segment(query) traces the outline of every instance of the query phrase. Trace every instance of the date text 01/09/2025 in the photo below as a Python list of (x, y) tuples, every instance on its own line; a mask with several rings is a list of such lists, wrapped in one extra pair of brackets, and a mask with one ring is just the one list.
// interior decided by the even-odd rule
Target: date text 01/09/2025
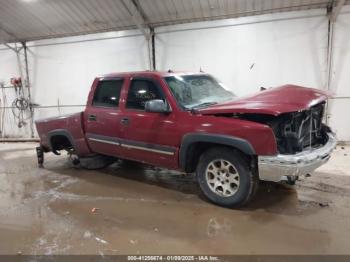
[(144, 256), (142, 255), (140, 256), (128, 256), (127, 259), (129, 261), (220, 261), (219, 257), (215, 256), (200, 255), (196, 256), (192, 256), (170, 255), (165, 256), (155, 255), (148, 255)]

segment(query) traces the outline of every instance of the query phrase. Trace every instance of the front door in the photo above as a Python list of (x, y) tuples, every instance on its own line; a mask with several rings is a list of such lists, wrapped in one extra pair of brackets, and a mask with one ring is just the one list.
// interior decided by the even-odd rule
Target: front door
[(140, 77), (134, 77), (130, 83), (121, 120), (123, 136), (122, 145), (123, 155), (127, 158), (152, 164), (159, 166), (170, 167), (176, 167), (177, 160), (176, 135), (176, 127), (175, 114), (169, 113), (155, 113), (145, 112), (145, 102), (154, 99), (161, 99), (166, 100), (162, 87), (156, 79)]
[(112, 79), (99, 80), (92, 92), (94, 92), (91, 104), (87, 106), (84, 115), (84, 120), (86, 124), (85, 130), (88, 143), (93, 152), (114, 156), (119, 156), (120, 152), (119, 139), (121, 135), (120, 125), (121, 117), (121, 112), (119, 108), (119, 103), (121, 91), (124, 83), (124, 78), (114, 78)]

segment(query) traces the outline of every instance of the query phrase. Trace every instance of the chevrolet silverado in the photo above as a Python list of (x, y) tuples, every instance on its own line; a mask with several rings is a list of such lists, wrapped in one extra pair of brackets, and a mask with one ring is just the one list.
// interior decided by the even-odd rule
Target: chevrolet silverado
[(89, 159), (99, 159), (97, 167), (103, 167), (119, 159), (132, 160), (189, 173), (195, 173), (200, 187), (205, 196), (214, 203), (224, 206), (236, 207), (244, 205), (254, 196), (260, 180), (279, 182), (283, 181), (292, 184), (301, 176), (308, 175), (328, 160), (336, 144), (336, 140), (330, 128), (322, 122), (325, 106), (328, 94), (322, 90), (289, 85), (272, 88), (244, 97), (237, 97), (212, 76), (204, 73), (191, 73), (147, 71), (143, 72), (118, 73), (101, 76), (94, 80), (88, 98), (85, 111), (70, 115), (35, 121), (41, 144), (37, 149), (39, 165), (43, 164), (44, 151), (58, 154), (62, 149), (75, 156), (74, 164), (83, 163), (88, 166)]

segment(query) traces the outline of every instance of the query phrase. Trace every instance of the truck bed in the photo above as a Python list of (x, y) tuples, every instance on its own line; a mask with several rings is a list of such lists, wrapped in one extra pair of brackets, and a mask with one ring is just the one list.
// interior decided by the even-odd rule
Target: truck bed
[(74, 148), (76, 153), (81, 156), (92, 154), (89, 148), (85, 137), (83, 121), (83, 112), (76, 113), (57, 117), (42, 119), (35, 122), (38, 134), (39, 134), (41, 145), (46, 152), (55, 151), (55, 145), (54, 141), (58, 139), (63, 136), (69, 139), (69, 141)]

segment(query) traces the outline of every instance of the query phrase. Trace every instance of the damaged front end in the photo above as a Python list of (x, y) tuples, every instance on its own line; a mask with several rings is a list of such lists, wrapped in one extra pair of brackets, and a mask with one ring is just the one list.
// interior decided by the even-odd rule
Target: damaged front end
[(325, 101), (308, 109), (297, 112), (285, 113), (266, 122), (273, 130), (275, 134), (279, 155), (273, 156), (258, 156), (259, 175), (261, 180), (276, 181), (286, 180), (290, 183), (294, 183), (300, 176), (304, 176), (310, 174), (317, 168), (327, 162), (332, 152), (336, 145), (336, 140), (334, 135), (331, 131), (329, 127), (322, 123), (323, 116), (325, 105)]
[(279, 154), (295, 154), (310, 149), (314, 149), (322, 146), (326, 144), (328, 139), (327, 133), (329, 133), (331, 129), (322, 123), (323, 113), (324, 113), (325, 101), (307, 110), (303, 110), (298, 112), (285, 113), (273, 118), (266, 123), (272, 128), (275, 134)]
[(329, 127), (322, 123), (325, 105), (325, 101), (318, 104), (306, 110), (301, 110), (297, 112), (290, 112), (281, 114), (277, 116), (256, 114), (244, 114), (236, 115), (235, 117), (268, 125), (273, 129), (275, 136), (278, 150), (278, 154), (273, 156), (258, 156), (258, 160), (259, 176), (261, 180), (272, 181), (276, 182), (281, 181), (286, 181), (292, 184), (301, 176), (307, 175), (311, 173), (317, 168), (327, 162), (331, 153), (336, 145), (336, 139)]
[(336, 140), (329, 127), (323, 124), (322, 122), (326, 101), (332, 95), (327, 92), (319, 89), (307, 88), (294, 85), (286, 85), (273, 88), (241, 98), (215, 105), (199, 110), (200, 114), (231, 117), (264, 124), (269, 126), (273, 130), (277, 147), (277, 155), (258, 155), (258, 162), (260, 180), (277, 181), (286, 180), (292, 183), (300, 176), (309, 174), (328, 160), (332, 151), (336, 145)]
[(310, 174), (317, 168), (327, 162), (330, 157), (331, 152), (332, 152), (336, 145), (336, 139), (332, 133), (327, 133), (327, 142), (322, 146), (315, 148), (307, 149), (296, 154), (279, 154), (276, 156), (259, 156), (258, 159), (259, 172), (259, 176), (261, 180), (272, 181), (276, 182), (285, 180), (291, 183), (297, 180), (300, 176), (304, 176)]

